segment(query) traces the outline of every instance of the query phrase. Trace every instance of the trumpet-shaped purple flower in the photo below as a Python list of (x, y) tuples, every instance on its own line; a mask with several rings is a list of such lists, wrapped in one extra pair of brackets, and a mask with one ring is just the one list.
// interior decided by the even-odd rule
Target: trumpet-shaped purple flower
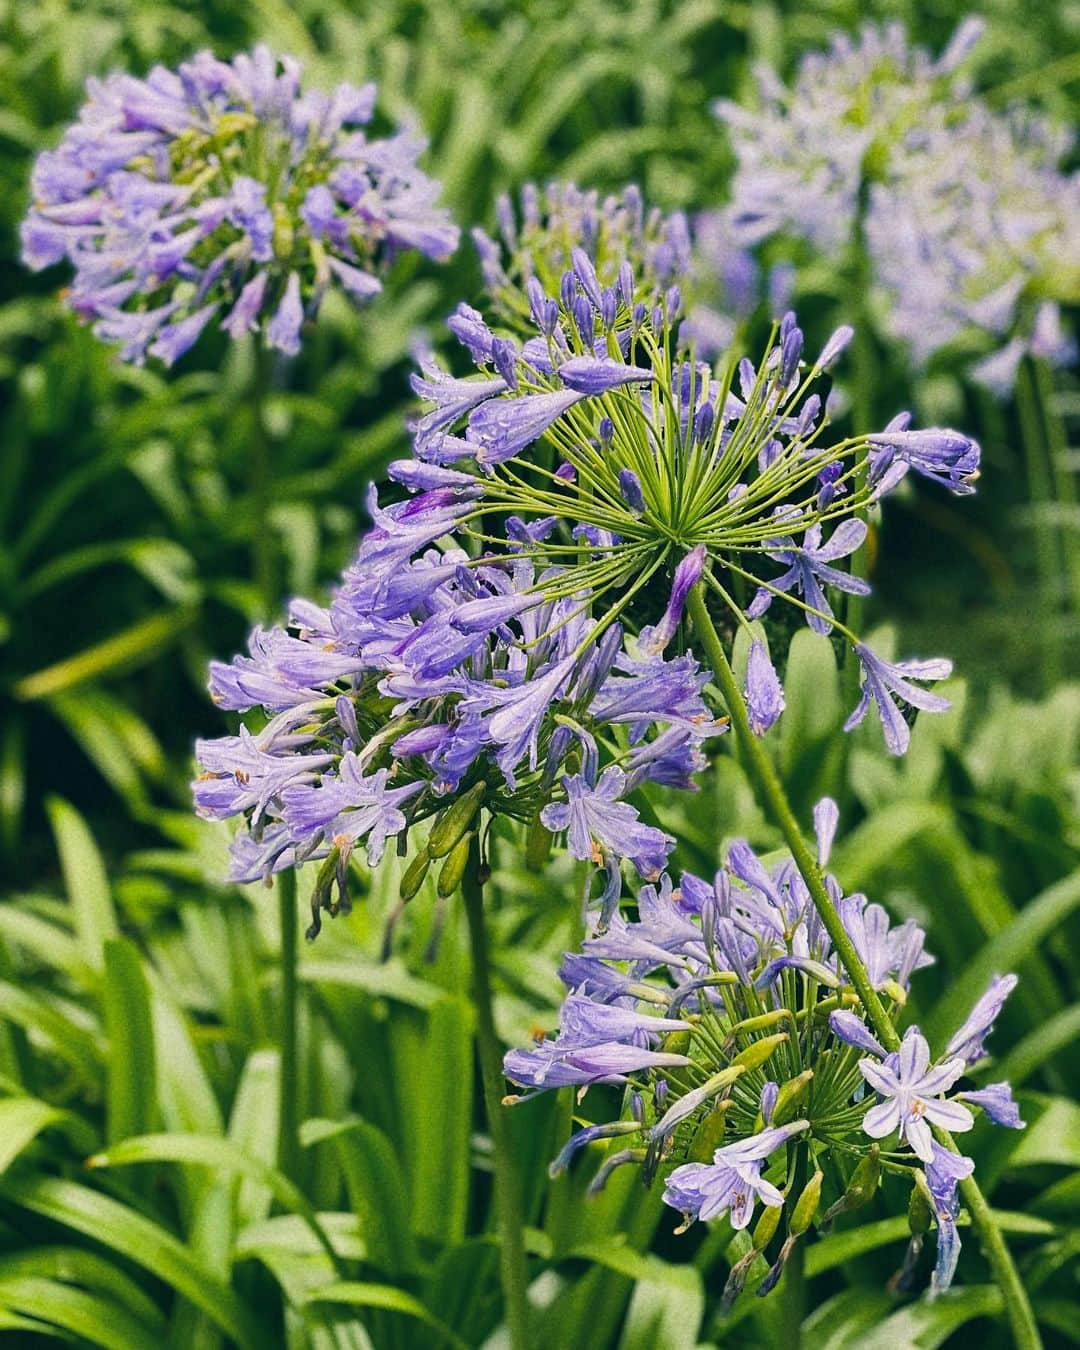
[(341, 756), (336, 777), (324, 776), (319, 787), (302, 784), (287, 788), (283, 794), (283, 817), (295, 843), (308, 843), (320, 836), (340, 845), (351, 846), (362, 838), (366, 839), (368, 864), (374, 867), (382, 857), (387, 838), (400, 833), (408, 824), (400, 806), (422, 789), (422, 783), (414, 782), (395, 788), (388, 786), (389, 770), (381, 769), (369, 777), (356, 754), (350, 751)]
[(989, 1085), (980, 1089), (961, 1092), (957, 1094), (957, 1099), (980, 1107), (992, 1122), (1003, 1127), (1018, 1129), (1025, 1127), (1025, 1122), (1021, 1119), (1018, 1106), (1012, 1094), (1011, 1086), (1005, 1081)]
[(924, 711), (935, 712), (948, 711), (951, 705), (948, 700), (918, 687), (911, 680), (935, 681), (948, 678), (952, 671), (952, 662), (943, 658), (923, 661), (909, 660), (892, 663), (878, 657), (867, 647), (860, 643), (855, 648), (862, 670), (862, 693), (859, 703), (843, 725), (848, 732), (863, 722), (872, 700), (876, 704), (888, 749), (897, 756), (905, 753), (910, 741), (910, 729), (897, 704), (898, 699)]
[(953, 1058), (931, 1068), (929, 1045), (916, 1028), (908, 1028), (894, 1063), (865, 1059), (859, 1060), (859, 1071), (882, 1100), (868, 1111), (863, 1120), (863, 1129), (871, 1138), (880, 1139), (898, 1130), (901, 1142), (906, 1142), (921, 1160), (930, 1163), (933, 1158), (933, 1141), (930, 1124), (956, 1132), (970, 1131), (974, 1122), (970, 1111), (959, 1102), (943, 1100), (941, 1096), (963, 1075), (966, 1065), (961, 1058)]
[(767, 1207), (782, 1207), (785, 1195), (761, 1176), (764, 1162), (782, 1146), (810, 1127), (806, 1120), (798, 1120), (784, 1126), (766, 1128), (755, 1136), (718, 1148), (711, 1163), (689, 1163), (675, 1169), (668, 1178), (663, 1197), (665, 1203), (684, 1214), (688, 1220), (708, 1221), (727, 1214), (734, 1230), (745, 1229), (751, 1222), (756, 1201)]
[(621, 799), (627, 788), (626, 775), (617, 765), (606, 768), (593, 788), (578, 774), (563, 777), (562, 784), (568, 800), (564, 803), (552, 803), (543, 808), (541, 819), (545, 827), (554, 833), (566, 831), (571, 852), (578, 859), (599, 862), (609, 855), (630, 858), (642, 875), (648, 878), (660, 874), (675, 840), (657, 828), (643, 824), (635, 808)]
[(784, 541), (786, 547), (768, 553), (771, 558), (786, 565), (788, 569), (784, 574), (758, 590), (747, 610), (748, 617), (758, 618), (768, 610), (776, 593), (795, 591), (801, 595), (809, 607), (806, 616), (808, 625), (816, 632), (827, 635), (831, 630), (832, 609), (821, 586), (828, 585), (847, 594), (868, 595), (871, 587), (862, 579), (834, 567), (832, 563), (857, 551), (866, 539), (867, 526), (863, 520), (851, 519), (841, 523), (826, 543), (822, 543), (822, 525), (814, 524), (806, 532), (800, 545), (792, 540)]

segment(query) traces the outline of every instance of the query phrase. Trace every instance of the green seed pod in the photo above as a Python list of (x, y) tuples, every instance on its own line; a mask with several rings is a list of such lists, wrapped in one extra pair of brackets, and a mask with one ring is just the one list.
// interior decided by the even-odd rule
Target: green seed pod
[(859, 1208), (870, 1202), (876, 1192), (881, 1177), (880, 1146), (874, 1142), (867, 1154), (859, 1162), (852, 1174), (843, 1196), (828, 1209), (823, 1217), (823, 1223), (831, 1222), (838, 1214)]
[(747, 1070), (753, 1070), (765, 1064), (779, 1046), (789, 1041), (789, 1035), (785, 1032), (762, 1038), (748, 1046), (737, 1055), (732, 1062), (732, 1067), (737, 1066)]
[(815, 1071), (808, 1069), (781, 1085), (773, 1112), (772, 1125), (781, 1125), (794, 1119), (808, 1095), (809, 1086)]
[(785, 1007), (772, 1012), (745, 1019), (732, 1026), (729, 1034), (733, 1035), (738, 1033), (763, 1031), (778, 1025), (782, 1022), (786, 1021), (790, 1023), (794, 1020), (791, 1012)]
[(807, 1182), (791, 1214), (789, 1222), (789, 1233), (797, 1236), (806, 1232), (813, 1220), (819, 1206), (824, 1173), (818, 1168)]
[(922, 1172), (915, 1172), (913, 1186), (909, 1203), (908, 1217), (909, 1229), (914, 1237), (921, 1237), (929, 1230), (934, 1217), (934, 1210), (932, 1198)]
[(434, 859), (448, 855), (455, 847), (469, 828), (473, 818), (481, 803), (487, 785), (482, 782), (475, 785), (442, 813), (432, 828), (426, 848)]
[(437, 881), (437, 894), (444, 898), (454, 893), (462, 881), (469, 859), (470, 848), (473, 837), (471, 832), (461, 837), (444, 862)]
[(759, 1253), (765, 1249), (777, 1231), (783, 1211), (782, 1206), (765, 1206), (755, 1226), (752, 1239), (755, 1251)]
[(688, 1152), (689, 1158), (693, 1161), (711, 1163), (715, 1152), (723, 1140), (726, 1128), (726, 1113), (733, 1103), (731, 1098), (720, 1100), (705, 1118), (695, 1136)]
[(408, 901), (415, 897), (425, 880), (431, 864), (431, 857), (429, 851), (425, 848), (416, 854), (403, 874), (399, 886), (399, 896), (404, 901)]

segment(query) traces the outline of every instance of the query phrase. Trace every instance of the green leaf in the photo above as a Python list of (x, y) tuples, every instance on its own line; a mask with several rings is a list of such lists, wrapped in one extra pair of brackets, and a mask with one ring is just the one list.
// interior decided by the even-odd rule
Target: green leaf
[(945, 988), (926, 1021), (926, 1033), (932, 1044), (944, 1042), (961, 1024), (972, 1006), (985, 990), (992, 976), (1012, 971), (1037, 948), (1040, 942), (1056, 931), (1080, 904), (1080, 869), (1027, 903), (1013, 922), (999, 932), (980, 948), (962, 972)]
[(107, 1138), (110, 1143), (129, 1136), (147, 1133), (156, 1123), (155, 1063), (153, 1029), (150, 995), (138, 951), (128, 939), (111, 939), (105, 943), (105, 976), (102, 1001), (105, 1027), (109, 1042), (107, 1070)]
[(12, 687), (13, 696), (22, 702), (47, 698), (103, 675), (132, 669), (160, 655), (183, 632), (193, 624), (197, 612), (192, 609), (182, 609), (163, 614), (155, 615), (135, 623), (123, 631), (73, 656), (24, 677)]
[(416, 1262), (415, 1246), (408, 1224), (408, 1194), (398, 1158), (389, 1139), (369, 1122), (357, 1119), (343, 1122), (309, 1120), (301, 1127), (301, 1140), (305, 1147), (332, 1140), (335, 1144), (351, 1203), (360, 1219), (360, 1229), (372, 1263), (391, 1274), (414, 1269)]
[(90, 1293), (59, 1281), (32, 1275), (0, 1275), (0, 1304), (20, 1314), (37, 1317), (74, 1334), (93, 1345), (109, 1350), (144, 1350), (160, 1338), (161, 1332), (141, 1321), (120, 1305), (99, 1295)]
[(1014, 1046), (1004, 1058), (994, 1063), (993, 1081), (1006, 1080), (1016, 1089), (1050, 1059), (1067, 1048), (1080, 1034), (1080, 1004), (1073, 1004), (1052, 1017)]
[(94, 1132), (91, 1127), (70, 1112), (31, 1097), (13, 1097), (0, 1100), (0, 1173), (5, 1173), (14, 1159), (27, 1148), (42, 1131), (55, 1127), (62, 1128), (71, 1136), (78, 1149), (92, 1148), (94, 1144)]
[(421, 1302), (403, 1290), (387, 1285), (349, 1281), (343, 1281), (320, 1288), (308, 1297), (306, 1307), (321, 1304), (344, 1304), (349, 1306), (370, 1308), (393, 1312), (421, 1321), (435, 1331), (455, 1350), (468, 1350), (466, 1343), (432, 1314)]
[(156, 1302), (114, 1261), (88, 1249), (53, 1244), (46, 1247), (29, 1248), (0, 1257), (0, 1279), (22, 1275), (31, 1275), (82, 1286), (106, 1295), (142, 1321), (164, 1331), (165, 1319)]
[(250, 1311), (230, 1288), (219, 1281), (213, 1272), (194, 1259), (184, 1244), (156, 1223), (119, 1202), (90, 1189), (60, 1178), (40, 1176), (17, 1180), (6, 1177), (0, 1184), (0, 1195), (17, 1204), (80, 1233), (121, 1254), (168, 1284), (206, 1314), (245, 1350), (260, 1350), (265, 1342)]
[[(859, 1350), (863, 1334), (872, 1329), (895, 1305), (895, 1300), (882, 1288), (857, 1287), (846, 1289), (823, 1302), (810, 1313), (802, 1323), (802, 1339), (804, 1344), (814, 1350)], [(893, 1350), (903, 1350), (899, 1345)]]
[(619, 1350), (655, 1350), (658, 1346), (668, 1350), (695, 1350), (705, 1309), (705, 1295), (700, 1274), (693, 1265), (673, 1265), (651, 1256), (650, 1264), (655, 1263), (649, 1275), (637, 1278), (632, 1294), (619, 1344)]
[(103, 1049), (98, 1037), (86, 1029), (85, 1022), (72, 1020), (75, 1013), (81, 1013), (76, 1004), (65, 1006), (61, 1000), (31, 993), (5, 981), (0, 981), (0, 1016), (45, 1040), (56, 1055), (74, 1068), (87, 1082), (94, 1083), (99, 1079)]
[(57, 847), (66, 891), (72, 907), (75, 931), (87, 964), (99, 972), (104, 969), (103, 942), (118, 935), (117, 920), (103, 860), (88, 827), (80, 814), (62, 798), (51, 797), (46, 805)]
[(932, 1300), (921, 1300), (888, 1317), (873, 1330), (864, 1331), (859, 1341), (859, 1350), (895, 1350), (899, 1347), (909, 1347), (913, 1350), (934, 1350), (959, 1328), (975, 1318), (997, 1316), (1005, 1305), (1000, 1289), (993, 1285), (951, 1289)]
[(270, 1190), (281, 1205), (304, 1219), (336, 1268), (338, 1264), (337, 1255), (312, 1206), (300, 1189), (279, 1171), (242, 1150), (228, 1139), (177, 1134), (156, 1134), (123, 1140), (87, 1161), (91, 1167), (104, 1167), (153, 1162), (170, 1162), (214, 1169), (218, 1173), (230, 1173), (250, 1178)]

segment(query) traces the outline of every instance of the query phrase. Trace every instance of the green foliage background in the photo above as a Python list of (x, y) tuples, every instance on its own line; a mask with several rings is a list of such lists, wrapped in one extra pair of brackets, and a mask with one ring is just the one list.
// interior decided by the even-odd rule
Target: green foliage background
[[(790, 68), (799, 53), (868, 18), (904, 18), (918, 41), (939, 48), (967, 8), (950, 0), (790, 3), (419, 0), (163, 3), (0, 3), (0, 823), (5, 899), (0, 905), (0, 1338), (18, 1344), (389, 1347), (498, 1344), (499, 1293), (490, 1211), (490, 1159), (474, 1077), (466, 942), (454, 907), (433, 958), (431, 896), (413, 903), (390, 961), (381, 961), (382, 925), (397, 890), (396, 862), (361, 883), (367, 900), (304, 954), (303, 1175), (295, 1188), (273, 1171), (277, 1075), (275, 921), (263, 893), (223, 888), (225, 837), (191, 817), (186, 789), (192, 738), (224, 729), (203, 691), (205, 660), (237, 649), (258, 606), (247, 563), (253, 516), (246, 485), (245, 352), (208, 340), (173, 374), (124, 368), (61, 308), (55, 273), (33, 278), (14, 262), (30, 162), (76, 111), (86, 75), (177, 60), (203, 44), (227, 54), (261, 38), (304, 59), (314, 80), (375, 78), (391, 115), (413, 109), (432, 138), (428, 161), (462, 225), (489, 224), (495, 192), (556, 175), (607, 188), (635, 178), (657, 204), (695, 209), (722, 201), (731, 153), (707, 108), (714, 97), (749, 95), (755, 58)], [(946, 1036), (991, 973), (1017, 968), (1022, 987), (999, 1027), (991, 1075), (1018, 1085), (1028, 1130), (973, 1136), (978, 1172), (1016, 1250), (1049, 1344), (1075, 1339), (1076, 1179), (1080, 1132), (1075, 1090), (1079, 688), (1077, 616), (1035, 567), (1038, 547), (1077, 548), (1076, 503), (1039, 495), (1037, 465), (1080, 420), (1076, 378), (1062, 375), (1043, 403), (1044, 427), (1033, 437), (1016, 408), (980, 399), (945, 368), (912, 386), (897, 353), (877, 347), (870, 398), (881, 423), (905, 405), (978, 434), (986, 452), (979, 497), (955, 503), (919, 489), (888, 513), (877, 562), (879, 642), (958, 658), (953, 714), (920, 722), (904, 763), (885, 762), (875, 729), (839, 736), (846, 701), (828, 644), (800, 632), (786, 657), (788, 709), (775, 750), (802, 817), (824, 791), (843, 807), (839, 878), (925, 925), (940, 963), (917, 980), (912, 1013), (933, 1036)], [(511, 1113), (528, 1181), (538, 1345), (631, 1349), (777, 1343), (773, 1305), (747, 1297), (723, 1320), (717, 1298), (738, 1243), (723, 1225), (676, 1240), (657, 1200), (617, 1174), (599, 1201), (583, 1200), (590, 1164), (551, 1184), (545, 1168), (573, 1108), (552, 1094)], [(467, 244), (448, 268), (402, 266), (380, 302), (361, 313), (331, 305), (270, 406), (277, 437), (273, 525), (282, 545), (281, 593), (315, 593), (334, 580), (362, 523), (363, 486), (404, 443), (409, 341), (478, 287)], [(957, 1289), (936, 1303), (897, 1301), (884, 1288), (906, 1240), (905, 1197), (886, 1188), (876, 1206), (810, 1248), (806, 1343), (832, 1347), (1007, 1343), (976, 1243), (966, 1245)], [(580, 877), (529, 875), (503, 840), (492, 892), (499, 1027), (509, 1043), (554, 1022), (557, 955), (572, 938)], [(1048, 3), (1029, 14), (1006, 0), (987, 0), (979, 82), (1003, 102), (1020, 95), (1076, 121), (1080, 3)], [(657, 795), (655, 811), (682, 840), (679, 863), (708, 871), (734, 834), (775, 845), (734, 760), (725, 757), (693, 806)], [(802, 318), (821, 329), (858, 300), (844, 274), (824, 279)]]

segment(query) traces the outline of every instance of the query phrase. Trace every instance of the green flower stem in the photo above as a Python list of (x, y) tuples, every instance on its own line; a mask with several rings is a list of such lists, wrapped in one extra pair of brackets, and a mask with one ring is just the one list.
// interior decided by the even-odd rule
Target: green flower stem
[(278, 1168), (287, 1177), (295, 1180), (298, 1151), (298, 1020), (297, 989), (298, 929), (296, 875), (294, 868), (288, 868), (278, 875), (275, 882), (279, 908), (281, 979), (281, 1005), (278, 1140)]
[[(699, 582), (689, 594), (688, 611), (707, 660), (726, 704), (739, 749), (761, 807), (781, 831), (839, 959), (847, 973), (877, 1037), (888, 1050), (898, 1049), (900, 1037), (879, 997), (827, 891), (815, 859), (807, 845), (775, 769), (761, 741), (752, 732), (741, 691), (708, 610), (703, 585)], [(963, 1180), (960, 1187), (996, 1281), (1001, 1289), (1016, 1346), (1023, 1350), (1036, 1350), (1042, 1344), (1027, 1296), (993, 1213), (973, 1177)], [(954, 1152), (959, 1151), (946, 1131), (937, 1132), (940, 1142)]]
[[(290, 867), (276, 877), (274, 887), (278, 899), (280, 948), (280, 1047), (277, 1161), (281, 1173), (294, 1180), (298, 1154), (298, 1113), (299, 1105), (297, 975), (298, 953), (298, 929), (296, 875)], [(271, 356), (258, 334), (253, 340), (253, 369), (251, 399), (252, 429), (249, 462), (249, 482), (252, 512), (252, 571), (258, 592), (261, 620), (269, 622), (277, 611), (279, 600), (275, 580), (273, 533), (269, 521), (271, 477), (271, 438), (266, 418), (266, 404), (271, 382)]]
[(527, 1317), (527, 1270), (525, 1252), (521, 1186), (503, 1101), (505, 1081), (502, 1069), (502, 1048), (494, 1023), (489, 951), (484, 913), (479, 842), (475, 835), (462, 883), (462, 890), (469, 933), (473, 970), (473, 991), (477, 1040), (486, 1116), (493, 1149), (494, 1190), (505, 1317), (511, 1350), (528, 1350)]

